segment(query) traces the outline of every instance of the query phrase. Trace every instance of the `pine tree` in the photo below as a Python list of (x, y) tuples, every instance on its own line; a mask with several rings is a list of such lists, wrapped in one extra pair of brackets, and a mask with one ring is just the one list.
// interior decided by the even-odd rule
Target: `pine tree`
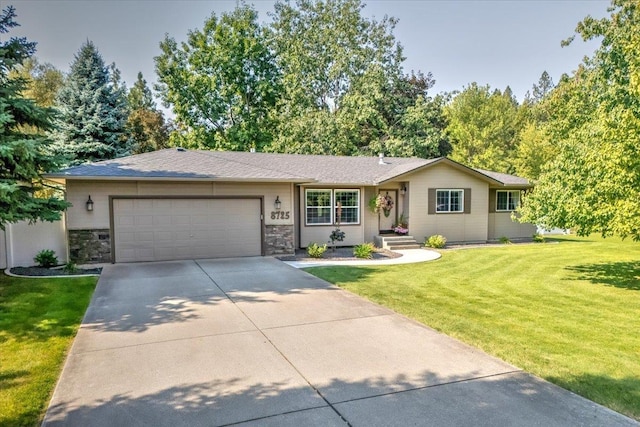
[(144, 109), (149, 110), (156, 110), (156, 105), (152, 93), (147, 84), (147, 82), (144, 78), (142, 72), (138, 72), (137, 80), (128, 93), (128, 98), (129, 108), (132, 110)]
[(88, 40), (76, 55), (68, 77), (56, 100), (57, 107), (60, 113), (55, 123), (56, 129), (52, 134), (53, 141), (52, 152), (64, 156), (70, 165), (119, 157), (130, 153), (130, 145), (125, 129), (128, 113), (126, 94), (126, 87), (121, 83), (119, 73), (114, 65), (107, 67), (94, 44)]
[(135, 83), (128, 93), (128, 104), (131, 112), (128, 118), (127, 125), (127, 130), (132, 142), (132, 152), (135, 154), (163, 149), (169, 147), (169, 141), (170, 127), (165, 121), (163, 113), (157, 109), (152, 93), (148, 86), (141, 72), (139, 72)]
[[(24, 38), (12, 38), (8, 41), (0, 43), (0, 228), (4, 229), (5, 224), (23, 220), (35, 221), (40, 220), (54, 221), (60, 218), (60, 212), (67, 207), (67, 203), (54, 197), (36, 197), (42, 187), (41, 174), (55, 167), (55, 161), (43, 153), (47, 143), (41, 132), (50, 128), (53, 110), (37, 106), (33, 100), (24, 98), (23, 94), (27, 83), (25, 79), (16, 75), (16, 68), (35, 53), (35, 42), (29, 42)], [(7, 33), (9, 29), (19, 25), (13, 20), (16, 16), (14, 7), (9, 6), (0, 13), (0, 34)], [(25, 132), (25, 128), (40, 130), (40, 133)]]

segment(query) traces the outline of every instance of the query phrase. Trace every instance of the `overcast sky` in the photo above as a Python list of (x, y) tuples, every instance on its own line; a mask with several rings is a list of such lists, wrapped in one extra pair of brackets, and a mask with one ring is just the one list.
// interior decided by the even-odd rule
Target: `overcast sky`
[[(434, 92), (460, 90), (473, 81), (501, 89), (509, 85), (520, 101), (545, 69), (557, 83), (560, 75), (574, 71), (584, 56), (590, 56), (598, 46), (597, 42), (584, 43), (579, 37), (570, 47), (561, 48), (560, 42), (573, 34), (577, 23), (586, 16), (606, 17), (609, 1), (551, 0), (472, 1), (444, 0), (369, 0), (364, 10), (365, 16), (379, 18), (388, 15), (400, 19), (394, 34), (403, 46), (406, 58), (405, 71), (417, 70), (432, 72), (436, 81)], [(16, 7), (18, 28), (10, 32), (9, 36), (26, 36), (29, 40), (38, 42), (37, 57), (43, 62), (50, 62), (65, 73), (84, 40), (92, 40), (107, 63), (115, 62), (128, 86), (132, 85), (141, 70), (149, 83), (156, 81), (153, 57), (160, 53), (159, 42), (168, 34), (178, 40), (184, 40), (189, 29), (201, 28), (206, 18), (213, 12), (219, 14), (232, 9), (237, 1), (120, 0), (116, 1), (0, 0), (2, 9), (11, 4)], [(256, 5), (261, 20), (268, 21), (267, 13), (273, 9), (273, 1), (259, 0), (247, 3)]]

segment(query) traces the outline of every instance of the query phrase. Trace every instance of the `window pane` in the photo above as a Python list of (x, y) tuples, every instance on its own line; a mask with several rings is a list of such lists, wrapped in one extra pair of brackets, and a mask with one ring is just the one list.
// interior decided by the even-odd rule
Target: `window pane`
[(497, 191), (497, 205), (496, 210), (500, 211), (505, 210), (507, 210), (508, 202), (508, 192), (504, 191)]
[(331, 211), (329, 207), (324, 208), (322, 207), (308, 207), (306, 211), (307, 217), (307, 224), (331, 224)]
[(462, 191), (451, 191), (451, 198), (450, 211), (453, 212), (458, 212), (462, 211)]
[(340, 202), (342, 209), (340, 216), (340, 224), (355, 224), (359, 223), (359, 190), (335, 190), (336, 210), (336, 218), (338, 218), (338, 214), (337, 207)]
[(331, 224), (331, 190), (306, 190), (306, 224)]
[(307, 206), (331, 206), (331, 190), (307, 190), (306, 195), (307, 202)]
[(509, 198), (509, 210), (516, 210), (519, 204), (519, 191), (513, 191), (509, 192), (510, 197)]
[(438, 192), (437, 190), (436, 201), (436, 212), (448, 212), (449, 210), (449, 191), (445, 190), (439, 190)]

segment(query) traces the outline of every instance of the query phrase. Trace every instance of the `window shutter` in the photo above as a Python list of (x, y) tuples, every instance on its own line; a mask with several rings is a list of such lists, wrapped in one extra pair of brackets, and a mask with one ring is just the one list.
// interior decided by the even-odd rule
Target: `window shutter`
[(496, 211), (496, 190), (490, 188), (489, 193), (489, 213), (495, 213)]
[(428, 214), (431, 215), (436, 213), (436, 189), (434, 188), (429, 188), (428, 191)]
[(469, 188), (465, 188), (464, 191), (464, 213), (467, 214), (471, 213), (471, 189)]

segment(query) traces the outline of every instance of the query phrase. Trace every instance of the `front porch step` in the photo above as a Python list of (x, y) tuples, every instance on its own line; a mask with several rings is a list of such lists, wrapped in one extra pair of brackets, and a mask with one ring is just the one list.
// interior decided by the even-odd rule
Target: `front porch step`
[(386, 249), (391, 250), (395, 250), (414, 249), (420, 249), (420, 246), (416, 243), (412, 244), (389, 244)]
[(409, 235), (405, 236), (395, 235), (380, 235), (374, 237), (374, 242), (376, 246), (385, 249), (391, 250), (414, 249), (418, 249), (421, 247), (416, 241), (414, 237)]

